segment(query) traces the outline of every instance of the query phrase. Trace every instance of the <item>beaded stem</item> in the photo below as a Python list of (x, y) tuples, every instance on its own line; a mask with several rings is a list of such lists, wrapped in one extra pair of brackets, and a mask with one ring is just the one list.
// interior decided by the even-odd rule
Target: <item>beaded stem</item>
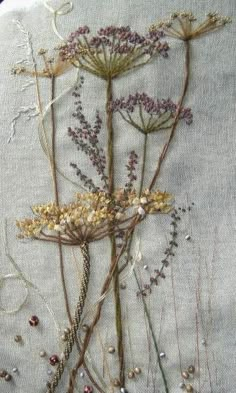
[(88, 247), (88, 243), (83, 243), (80, 247), (82, 253), (83, 261), (83, 274), (81, 284), (81, 288), (80, 293), (79, 300), (77, 304), (74, 317), (72, 321), (71, 329), (64, 350), (64, 357), (60, 361), (57, 367), (57, 369), (53, 377), (51, 382), (48, 383), (47, 393), (54, 393), (58, 384), (61, 379), (64, 372), (65, 366), (69, 358), (76, 340), (77, 336), (77, 331), (78, 331), (84, 306), (87, 293), (90, 273), (90, 260)]

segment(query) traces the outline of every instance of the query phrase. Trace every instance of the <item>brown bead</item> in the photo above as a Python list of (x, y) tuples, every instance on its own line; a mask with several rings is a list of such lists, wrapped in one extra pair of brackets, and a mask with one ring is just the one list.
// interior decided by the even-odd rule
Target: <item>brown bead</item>
[(113, 381), (113, 385), (116, 387), (119, 387), (120, 386), (120, 382), (116, 377)]
[(129, 379), (133, 379), (135, 376), (135, 375), (134, 371), (130, 370), (132, 371), (129, 371), (128, 376)]
[(188, 379), (189, 378), (189, 374), (188, 371), (184, 371), (182, 372), (182, 376), (184, 379)]
[(191, 364), (188, 368), (188, 372), (191, 374), (194, 374), (195, 370), (195, 367), (192, 365)]
[(6, 374), (7, 376), (7, 371), (3, 369), (0, 369), (0, 378), (5, 378)]
[(6, 380), (7, 382), (11, 380), (12, 378), (13, 377), (9, 374), (6, 374), (5, 378), (5, 382)]
[(187, 384), (186, 387), (186, 391), (190, 393), (193, 392), (193, 386), (191, 384)]
[(29, 324), (34, 327), (38, 325), (39, 323), (39, 318), (35, 315), (33, 315), (29, 320)]
[(23, 336), (17, 335), (14, 337), (14, 341), (18, 343), (22, 342), (22, 337)]
[(67, 335), (66, 334), (62, 334), (61, 337), (62, 342), (63, 341), (67, 341)]
[(141, 368), (137, 367), (135, 367), (134, 370), (135, 374), (140, 374), (141, 372)]

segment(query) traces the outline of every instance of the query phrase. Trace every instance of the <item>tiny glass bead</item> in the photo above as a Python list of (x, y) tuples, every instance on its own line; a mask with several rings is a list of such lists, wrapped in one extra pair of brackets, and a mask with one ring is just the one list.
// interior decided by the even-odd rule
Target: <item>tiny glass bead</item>
[(195, 367), (192, 365), (191, 364), (188, 368), (188, 372), (191, 374), (193, 374), (195, 371)]
[(49, 369), (47, 372), (48, 375), (52, 375), (52, 370)]
[(1, 369), (0, 372), (0, 378), (5, 378), (6, 374), (7, 376), (7, 371), (3, 369)]
[(21, 342), (22, 342), (22, 336), (18, 335), (17, 334), (14, 338), (14, 341), (18, 343)]
[(191, 238), (191, 236), (190, 235), (186, 235), (185, 238), (186, 240), (190, 240)]
[(39, 356), (41, 357), (45, 357), (46, 356), (46, 352), (43, 350), (39, 352)]
[(6, 380), (7, 382), (11, 380), (12, 378), (10, 374), (6, 374), (5, 378), (5, 382)]
[(136, 366), (134, 370), (135, 374), (140, 374), (141, 372), (141, 368), (137, 367)]
[(120, 393), (128, 393), (127, 389), (123, 387), (120, 389)]
[(69, 328), (65, 328), (64, 330), (64, 334), (67, 335), (70, 333), (70, 329)]
[(81, 372), (80, 375), (81, 378), (84, 378), (84, 372)]
[(165, 358), (166, 354), (163, 352), (160, 353), (160, 358)]
[(108, 349), (108, 353), (112, 354), (115, 353), (115, 348), (112, 346), (111, 345)]
[(135, 375), (134, 371), (129, 371), (128, 376), (129, 379), (133, 379), (135, 376)]
[(17, 373), (18, 372), (18, 368), (14, 367), (12, 370), (13, 373)]
[(38, 325), (39, 323), (39, 318), (38, 317), (34, 315), (35, 316), (32, 316), (29, 320), (29, 324), (34, 327)]
[(187, 384), (186, 387), (186, 391), (190, 393), (193, 392), (193, 386), (191, 384)]
[(121, 283), (120, 286), (120, 288), (124, 290), (125, 288), (126, 290), (126, 284), (125, 283)]
[(144, 265), (143, 267), (146, 271), (148, 269), (148, 265)]
[(118, 379), (114, 379), (113, 381), (113, 385), (116, 387), (120, 386), (120, 381)]
[(181, 389), (184, 389), (185, 387), (184, 381), (183, 383), (182, 381), (179, 385), (180, 390)]
[(59, 359), (57, 355), (52, 355), (49, 360), (49, 361), (52, 366), (56, 365), (59, 361)]
[(182, 376), (184, 379), (188, 379), (189, 378), (189, 374), (188, 371), (184, 371), (182, 372)]
[(82, 326), (82, 330), (85, 332), (88, 332), (89, 328), (89, 326), (85, 324)]
[(85, 387), (84, 385), (84, 393), (92, 393), (93, 392), (93, 388), (90, 386), (86, 385)]

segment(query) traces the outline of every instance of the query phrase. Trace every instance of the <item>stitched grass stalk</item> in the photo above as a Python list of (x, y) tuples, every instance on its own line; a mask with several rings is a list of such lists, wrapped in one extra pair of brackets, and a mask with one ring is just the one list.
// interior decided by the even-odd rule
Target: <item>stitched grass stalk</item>
[[(52, 102), (51, 109), (51, 113), (52, 135), (52, 166), (53, 182), (54, 188), (55, 202), (58, 206), (59, 204), (59, 200), (58, 183), (57, 179), (56, 158), (56, 128), (55, 119), (54, 106)], [(66, 310), (70, 324), (72, 323), (72, 319), (70, 311), (68, 296), (66, 285), (64, 269), (63, 253), (61, 240), (60, 237), (60, 233), (58, 236), (58, 246), (60, 266), (60, 271), (62, 286), (63, 288), (64, 298)], [(51, 77), (51, 100), (53, 101), (55, 97), (55, 86), (56, 78), (53, 74)]]
[[(123, 342), (122, 319), (121, 306), (119, 288), (119, 282), (118, 263), (114, 270), (113, 281), (114, 292), (115, 308), (115, 317), (117, 337), (117, 346), (119, 361), (119, 366), (120, 368), (119, 375), (121, 386), (124, 386), (124, 355)], [(106, 100), (107, 127), (108, 137), (108, 173), (109, 189), (109, 193), (112, 194), (114, 190), (114, 142), (113, 117), (113, 113), (110, 107), (112, 100), (112, 78), (108, 77), (107, 83)], [(114, 235), (110, 235), (111, 247), (111, 266), (116, 259), (116, 240)]]
[(188, 89), (189, 84), (190, 62), (190, 40), (186, 39), (184, 42), (185, 48), (185, 72), (184, 83), (182, 93), (178, 103), (178, 110), (176, 114), (174, 122), (171, 128), (170, 136), (169, 136), (168, 140), (164, 146), (158, 161), (156, 170), (155, 171), (154, 175), (149, 187), (150, 191), (153, 188), (159, 175), (161, 168), (163, 162), (165, 158), (170, 145), (175, 133), (179, 120), (180, 111), (185, 99)]

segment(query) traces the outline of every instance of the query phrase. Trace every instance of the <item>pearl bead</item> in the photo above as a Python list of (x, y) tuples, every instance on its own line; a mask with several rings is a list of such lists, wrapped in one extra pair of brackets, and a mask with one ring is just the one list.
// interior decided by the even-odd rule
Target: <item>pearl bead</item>
[(6, 374), (5, 378), (5, 382), (6, 380), (7, 382), (11, 380), (12, 378), (13, 377), (9, 374)]
[(38, 325), (39, 323), (39, 319), (35, 314), (33, 317), (32, 315), (30, 319), (29, 320), (29, 324), (34, 327)]
[(166, 354), (163, 352), (160, 353), (160, 358), (165, 358)]
[(116, 377), (113, 381), (113, 385), (116, 387), (119, 387), (120, 386), (120, 382)]
[(134, 370), (135, 374), (140, 374), (141, 372), (141, 368), (137, 367), (135, 367)]
[(86, 385), (85, 387), (84, 385), (84, 393), (92, 393), (93, 392), (93, 388), (90, 386)]
[(80, 375), (81, 378), (84, 378), (84, 372), (81, 372)]
[(148, 265), (144, 265), (143, 267), (145, 271), (146, 270), (148, 269)]
[(184, 381), (183, 383), (182, 381), (179, 385), (180, 390), (181, 389), (184, 389), (185, 387)]
[(0, 372), (0, 378), (5, 378), (6, 374), (7, 376), (7, 371), (3, 369), (1, 369)]
[(65, 328), (64, 330), (64, 334), (67, 335), (70, 333), (70, 329), (69, 328)]
[(188, 372), (191, 374), (193, 374), (195, 371), (195, 367), (192, 365), (191, 364), (188, 368)]
[(18, 368), (14, 367), (12, 370), (13, 373), (17, 373), (18, 372)]
[(14, 338), (15, 342), (19, 343), (22, 342), (22, 336), (18, 335), (17, 334)]
[(59, 359), (57, 355), (52, 355), (49, 360), (49, 361), (52, 366), (56, 365), (59, 361)]
[(135, 376), (135, 375), (134, 371), (130, 370), (132, 371), (129, 371), (128, 376), (129, 379), (133, 379)]
[(191, 236), (189, 234), (185, 236), (186, 241), (187, 240), (190, 240), (191, 238)]
[(39, 356), (41, 357), (45, 357), (46, 356), (46, 352), (43, 350), (39, 352)]
[(189, 378), (189, 374), (188, 371), (184, 371), (182, 372), (182, 376), (184, 379), (188, 379)]
[(111, 345), (108, 349), (108, 353), (112, 354), (115, 353), (115, 348), (112, 346)]
[(186, 391), (190, 393), (193, 392), (193, 386), (191, 384), (187, 384), (186, 387)]
[(65, 342), (66, 340), (67, 342), (67, 335), (66, 334), (62, 334), (61, 336), (61, 340)]

